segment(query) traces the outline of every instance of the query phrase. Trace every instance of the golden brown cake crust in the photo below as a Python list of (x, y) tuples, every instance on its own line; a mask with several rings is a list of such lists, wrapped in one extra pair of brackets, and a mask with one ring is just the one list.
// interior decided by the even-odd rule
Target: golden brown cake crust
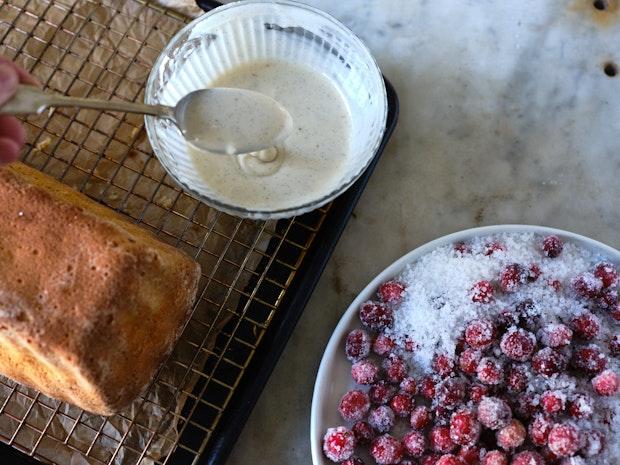
[(15, 163), (0, 170), (0, 372), (53, 397), (70, 402), (94, 413), (111, 414), (124, 407), (138, 396), (151, 379), (173, 344), (189, 315), (196, 292), (200, 273), (199, 265), (178, 250), (159, 241), (152, 235), (74, 190), (21, 163)]

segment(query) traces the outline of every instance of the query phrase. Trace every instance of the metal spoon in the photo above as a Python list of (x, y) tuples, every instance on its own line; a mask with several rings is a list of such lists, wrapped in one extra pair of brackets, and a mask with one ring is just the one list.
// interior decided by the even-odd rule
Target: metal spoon
[(21, 115), (28, 114), (39, 114), (51, 107), (73, 107), (146, 114), (174, 121), (187, 141), (199, 150), (230, 155), (254, 152), (274, 147), (280, 141), (287, 137), (292, 127), (292, 119), (289, 113), (274, 99), (258, 92), (243, 89), (227, 88), (215, 88), (194, 91), (186, 95), (173, 107), (162, 105), (151, 105), (121, 101), (112, 101), (87, 98), (70, 97), (55, 93), (46, 92), (32, 86), (20, 85), (12, 98), (0, 108), (0, 115), (5, 114)]

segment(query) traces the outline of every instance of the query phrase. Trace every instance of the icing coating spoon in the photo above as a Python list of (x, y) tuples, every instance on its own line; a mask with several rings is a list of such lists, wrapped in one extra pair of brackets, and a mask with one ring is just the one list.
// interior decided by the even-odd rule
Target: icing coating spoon
[(194, 91), (184, 96), (174, 107), (162, 105), (151, 105), (123, 101), (103, 100), (65, 96), (61, 94), (44, 91), (32, 86), (20, 85), (12, 98), (0, 108), (0, 114), (24, 115), (29, 114), (39, 114), (52, 107), (73, 107), (146, 114), (174, 121), (189, 144), (200, 150), (216, 153), (232, 155), (255, 152), (273, 147), (288, 136), (292, 128), (292, 117), (277, 101), (266, 95), (250, 90), (231, 88), (214, 88)]

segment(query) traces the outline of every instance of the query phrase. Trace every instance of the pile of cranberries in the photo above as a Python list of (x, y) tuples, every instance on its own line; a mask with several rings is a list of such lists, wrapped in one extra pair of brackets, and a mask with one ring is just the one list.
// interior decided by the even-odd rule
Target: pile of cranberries
[[(432, 363), (432, 372), (418, 378), (410, 377), (405, 355), (415, 349), (414, 341), (396, 342), (383, 332), (394, 323), (393, 307), (400, 302), (406, 290), (402, 283), (390, 280), (379, 287), (377, 300), (364, 303), (358, 312), (364, 328), (351, 331), (345, 340), (345, 355), (352, 362), (351, 376), (360, 387), (344, 394), (337, 408), (347, 425), (328, 429), (323, 440), (323, 452), (329, 460), (347, 465), (365, 465), (354, 453), (364, 446), (378, 465), (585, 465), (605, 449), (604, 432), (579, 426), (596, 413), (596, 396), (613, 396), (620, 390), (620, 377), (609, 366), (609, 359), (600, 346), (605, 343), (611, 356), (620, 356), (620, 333), (607, 342), (599, 338), (601, 322), (595, 312), (606, 312), (615, 320), (620, 320), (620, 310), (617, 293), (618, 275), (614, 265), (601, 262), (590, 272), (579, 275), (570, 283), (573, 292), (584, 301), (584, 311), (565, 321), (544, 322), (544, 315), (532, 316), (533, 301), (522, 302), (492, 318), (479, 318), (468, 323), (453, 355), (437, 352)], [(510, 293), (540, 278), (540, 271), (536, 265), (511, 264), (505, 267), (494, 282), (482, 281), (472, 285), (471, 299), (482, 306), (492, 303), (496, 292)], [(587, 379), (590, 387), (582, 392), (549, 391), (537, 392), (530, 382), (535, 377), (551, 379), (560, 375), (577, 380)], [(564, 243), (556, 236), (547, 236), (541, 243), (542, 254), (551, 259), (561, 256)], [(492, 243), (486, 255), (505, 249), (503, 244)], [(459, 243), (454, 248), (460, 253), (470, 253), (467, 244)], [(407, 424), (404, 434), (395, 434), (396, 423)], [(555, 288), (561, 284), (548, 281)]]

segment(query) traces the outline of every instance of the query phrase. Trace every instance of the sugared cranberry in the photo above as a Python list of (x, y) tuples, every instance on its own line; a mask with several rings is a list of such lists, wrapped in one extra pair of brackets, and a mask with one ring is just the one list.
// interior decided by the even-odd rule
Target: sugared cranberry
[(323, 450), (326, 457), (334, 462), (341, 462), (351, 457), (354, 451), (355, 445), (355, 438), (353, 432), (344, 426), (340, 426), (335, 428), (329, 428), (326, 433), (323, 439)]
[(343, 464), (340, 465), (365, 465), (363, 461), (359, 458), (355, 457), (352, 457), (341, 463)]
[(526, 366), (521, 365), (513, 365), (509, 368), (506, 380), (506, 386), (509, 392), (516, 393), (524, 391), (527, 386), (529, 377)]
[(617, 302), (614, 308), (608, 309), (608, 314), (611, 318), (615, 324), (620, 324), (620, 301), (618, 302)]
[(420, 460), (420, 465), (436, 465), (440, 457), (438, 454), (431, 454), (423, 456)]
[(576, 394), (573, 398), (569, 399), (568, 406), (568, 412), (570, 416), (576, 419), (580, 419), (587, 418), (591, 416), (593, 412), (593, 404), (592, 399), (588, 396), (581, 394)]
[(596, 266), (594, 271), (594, 275), (602, 281), (603, 287), (607, 288), (615, 286), (618, 284), (618, 273), (614, 265), (610, 263), (606, 262), (602, 262)]
[(481, 424), (490, 429), (497, 430), (506, 426), (507, 426), (512, 418), (512, 413), (510, 407), (504, 400), (494, 397), (484, 397), (480, 402), (478, 406), (477, 418)]
[(405, 286), (401, 282), (394, 280), (381, 284), (378, 291), (378, 295), (380, 299), (384, 302), (391, 303), (395, 303), (399, 302), (404, 294), (405, 290)]
[(508, 458), (505, 453), (497, 450), (493, 450), (486, 453), (481, 461), (481, 465), (508, 465)]
[(370, 353), (371, 341), (370, 337), (366, 331), (357, 329), (350, 332), (347, 337), (345, 343), (345, 352), (347, 359), (353, 362), (356, 362), (367, 357)]
[(620, 334), (617, 333), (611, 337), (608, 344), (609, 350), (612, 355), (616, 356), (620, 355)]
[(485, 246), (485, 250), (484, 254), (487, 256), (490, 256), (497, 252), (502, 252), (506, 250), (506, 249), (505, 245), (498, 241), (493, 241)]
[(526, 429), (520, 421), (514, 419), (509, 422), (509, 424), (502, 428), (497, 432), (496, 437), (498, 446), (505, 450), (515, 449), (520, 446), (524, 442), (527, 435)]
[(538, 396), (527, 392), (523, 392), (518, 395), (515, 404), (515, 414), (520, 418), (524, 419), (528, 419), (532, 417), (538, 410), (539, 406), (539, 400)]
[(607, 365), (607, 357), (596, 345), (590, 344), (590, 345), (578, 348), (573, 353), (571, 360), (571, 364), (577, 369), (589, 375), (594, 375), (604, 370)]
[(383, 334), (379, 334), (374, 340), (372, 344), (372, 351), (376, 354), (382, 357), (385, 357), (395, 349), (396, 345), (393, 339)]
[(597, 299), (597, 303), (599, 307), (605, 310), (610, 310), (615, 308), (618, 302), (618, 290), (614, 288), (607, 288), (603, 289)]
[(546, 445), (549, 433), (553, 425), (553, 423), (550, 418), (541, 414), (539, 414), (534, 417), (533, 421), (529, 424), (528, 431), (530, 439), (532, 443), (538, 446), (542, 446)]
[(559, 413), (563, 411), (565, 407), (565, 395), (558, 391), (545, 391), (540, 397), (540, 405), (544, 412), (550, 415), (554, 415)]
[(559, 465), (560, 458), (547, 447), (545, 447), (540, 450), (540, 453), (544, 460), (545, 465)]
[(454, 360), (446, 354), (435, 354), (432, 361), (432, 367), (433, 371), (442, 377), (447, 377), (453, 372), (454, 368)]
[(581, 454), (586, 457), (593, 457), (599, 455), (605, 446), (605, 435), (600, 431), (594, 430), (590, 430), (582, 433), (582, 437), (584, 445), (580, 451)]
[(416, 380), (412, 377), (407, 377), (401, 381), (400, 386), (401, 391), (408, 394), (413, 395), (417, 394), (417, 384)]
[(506, 293), (512, 293), (517, 291), (520, 285), (525, 284), (528, 279), (528, 271), (519, 264), (510, 264), (503, 268), (500, 274), (499, 281), (501, 290)]
[(390, 407), (383, 405), (371, 410), (368, 416), (368, 422), (371, 427), (375, 430), (380, 433), (385, 433), (391, 430), (394, 424), (395, 418), (394, 414)]
[(542, 273), (539, 266), (535, 263), (530, 265), (528, 272), (528, 276), (527, 277), (529, 282), (536, 282)]
[(459, 356), (459, 367), (464, 373), (471, 374), (475, 374), (480, 361), (482, 357), (482, 352), (476, 349), (468, 348), (463, 351)]
[(560, 281), (556, 279), (551, 279), (546, 283), (557, 293), (559, 293), (561, 291), (562, 287), (562, 285)]
[(479, 447), (475, 446), (464, 446), (459, 449), (457, 456), (464, 462), (464, 465), (480, 465), (480, 459), (481, 451)]
[(511, 465), (548, 465), (543, 458), (538, 452), (534, 451), (522, 451), (513, 456), (511, 463)]
[(431, 418), (431, 414), (430, 409), (426, 406), (419, 406), (414, 408), (411, 414), (410, 421), (410, 425), (413, 429), (417, 430), (421, 430), (430, 424)]
[(449, 427), (445, 426), (435, 426), (429, 433), (429, 445), (432, 450), (436, 452), (443, 453), (448, 453), (455, 449), (456, 446), (452, 440), (450, 436), (450, 431)]
[(435, 396), (435, 400), (438, 405), (450, 409), (460, 404), (464, 401), (466, 394), (466, 384), (462, 379), (452, 378), (447, 378), (437, 385)]
[(471, 401), (475, 403), (479, 403), (483, 397), (487, 395), (489, 391), (488, 387), (484, 385), (476, 383), (470, 386), (469, 395)]
[(594, 339), (598, 334), (600, 330), (600, 320), (593, 314), (589, 312), (583, 312), (571, 320), (571, 326), (576, 336), (586, 340)]
[(558, 257), (561, 253), (563, 249), (563, 242), (558, 236), (554, 235), (550, 235), (545, 237), (542, 241), (542, 249), (545, 256), (550, 258), (554, 258)]
[(400, 383), (407, 375), (407, 367), (405, 362), (402, 357), (394, 354), (389, 354), (387, 358), (383, 362), (383, 369), (385, 370), (386, 378), (389, 382), (396, 383)]
[(358, 421), (353, 425), (352, 430), (356, 438), (357, 444), (370, 444), (370, 443), (374, 436), (374, 432), (371, 426), (367, 422), (363, 421)]
[(452, 454), (443, 454), (436, 463), (436, 465), (464, 465), (463, 461), (458, 457)]
[(372, 403), (380, 405), (387, 404), (397, 391), (396, 387), (393, 386), (382, 380), (381, 380), (371, 386), (368, 393)]
[(552, 323), (546, 325), (539, 331), (538, 336), (542, 344), (548, 347), (557, 348), (567, 346), (571, 343), (573, 332), (569, 327), (563, 324), (556, 324)]
[(471, 253), (471, 248), (469, 244), (463, 241), (457, 241), (459, 242), (455, 242), (453, 246), (455, 251), (463, 255)]
[(569, 424), (555, 424), (550, 430), (548, 438), (548, 448), (559, 457), (569, 457), (576, 454), (581, 447), (580, 432), (576, 426)]
[(498, 315), (496, 319), (497, 326), (500, 330), (504, 331), (511, 327), (519, 324), (519, 315), (515, 312), (509, 309), (503, 309)]
[(477, 367), (476, 373), (479, 380), (481, 383), (489, 385), (496, 385), (502, 382), (504, 376), (504, 372), (502, 367), (499, 361), (493, 358), (489, 357), (483, 357), (480, 361)]
[(460, 445), (467, 446), (473, 445), (477, 442), (480, 435), (481, 429), (480, 423), (477, 421), (476, 417), (472, 411), (465, 409), (456, 412), (451, 416), (450, 423), (450, 436), (453, 442)]
[(589, 299), (593, 299), (596, 298), (603, 287), (603, 283), (601, 279), (597, 277), (591, 272), (584, 272), (574, 278), (571, 282), (573, 289), (578, 296)]
[(350, 390), (341, 399), (339, 405), (339, 411), (342, 417), (345, 421), (352, 422), (360, 420), (366, 415), (370, 407), (370, 401), (368, 396), (365, 392), (358, 390)]
[(354, 363), (351, 368), (351, 375), (353, 379), (357, 384), (364, 385), (368, 385), (373, 383), (377, 381), (379, 377), (379, 367), (373, 362), (367, 359), (364, 359)]
[(522, 329), (518, 329), (513, 327), (506, 332), (503, 336), (500, 343), (500, 347), (503, 353), (508, 357), (514, 360), (522, 362), (530, 359), (534, 350), (536, 343), (536, 337), (531, 333)]
[(406, 352), (413, 352), (419, 349), (419, 345), (413, 339), (409, 337), (405, 337), (403, 344), (403, 347)]
[(403, 457), (404, 453), (404, 448), (401, 442), (389, 434), (385, 434), (378, 437), (373, 440), (371, 446), (371, 454), (377, 464), (382, 465), (393, 465), (398, 464)]
[(395, 415), (401, 417), (405, 417), (409, 416), (412, 410), (413, 406), (413, 400), (411, 395), (406, 393), (398, 393), (391, 399), (389, 404)]
[(485, 304), (491, 303), (494, 299), (493, 293), (494, 293), (492, 285), (489, 281), (480, 281), (473, 286), (472, 291), (471, 297), (473, 302)]
[(362, 324), (372, 330), (381, 331), (392, 326), (393, 324), (393, 312), (391, 308), (382, 303), (370, 301), (363, 303), (360, 309), (359, 314)]
[(620, 378), (614, 371), (607, 369), (609, 370), (605, 370), (598, 375), (592, 379), (592, 385), (596, 393), (602, 396), (611, 396), (616, 394), (620, 388)]
[(403, 444), (408, 455), (415, 457), (420, 457), (424, 454), (426, 447), (426, 441), (424, 435), (418, 431), (410, 431), (404, 435), (402, 439)]
[(561, 353), (551, 348), (547, 347), (535, 353), (532, 359), (532, 368), (535, 373), (542, 375), (546, 377), (550, 377), (565, 370), (568, 363), (567, 358)]
[(423, 378), (420, 385), (420, 394), (427, 399), (431, 400), (435, 397), (436, 387), (437, 381), (430, 376), (426, 376), (428, 377)]
[(478, 319), (470, 322), (465, 329), (465, 341), (472, 347), (478, 349), (483, 349), (489, 347), (494, 342), (496, 334), (495, 328), (493, 322), (487, 319)]

